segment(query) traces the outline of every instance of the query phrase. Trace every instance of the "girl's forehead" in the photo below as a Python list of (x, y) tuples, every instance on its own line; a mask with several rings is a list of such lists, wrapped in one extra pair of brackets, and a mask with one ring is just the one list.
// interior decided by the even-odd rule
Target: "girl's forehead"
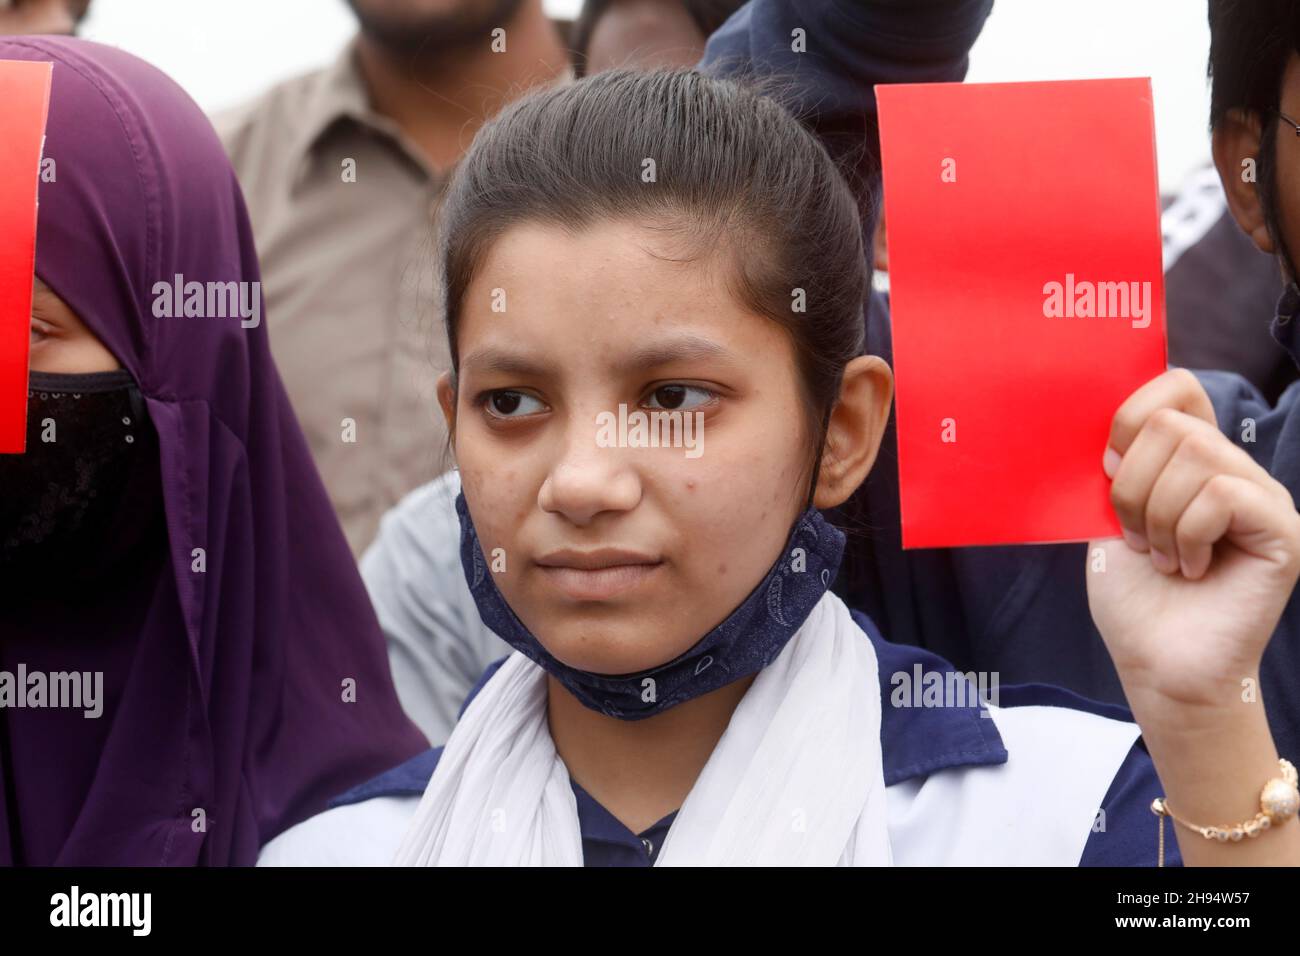
[(735, 297), (715, 254), (689, 258), (680, 256), (682, 243), (650, 227), (621, 221), (602, 221), (575, 232), (550, 224), (526, 223), (511, 227), (491, 245), (463, 297), (457, 332), (460, 353), (466, 355), (477, 346), (502, 339), (534, 349), (598, 349), (608, 354), (638, 350), (654, 339), (679, 337), (689, 333), (737, 348), (768, 346), (781, 337), (779, 328)]
[(726, 297), (725, 271), (716, 249), (701, 249), (674, 232), (639, 222), (608, 219), (595, 221), (576, 230), (554, 224), (528, 221), (510, 227), (491, 243), (475, 272), (473, 286), (481, 293), (484, 285), (533, 298), (580, 298), (589, 301), (616, 301), (669, 303)]

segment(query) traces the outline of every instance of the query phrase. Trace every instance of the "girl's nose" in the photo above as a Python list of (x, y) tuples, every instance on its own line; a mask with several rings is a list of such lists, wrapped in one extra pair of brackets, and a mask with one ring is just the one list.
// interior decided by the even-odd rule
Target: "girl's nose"
[(603, 511), (629, 511), (639, 503), (642, 492), (641, 482), (626, 449), (598, 446), (596, 438), (595, 416), (588, 416), (592, 422), (585, 428), (580, 420), (567, 430), (562, 448), (539, 491), (538, 503), (542, 510), (560, 515), (576, 525), (585, 526)]

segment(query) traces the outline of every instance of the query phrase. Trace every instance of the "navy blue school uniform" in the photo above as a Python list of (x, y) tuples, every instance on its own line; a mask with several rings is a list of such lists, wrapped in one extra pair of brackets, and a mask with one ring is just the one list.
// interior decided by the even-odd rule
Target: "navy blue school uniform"
[[(1090, 617), (1085, 585), (1086, 544), (902, 550), (895, 421), (892, 413), (870, 478), (845, 506), (827, 516), (850, 537), (834, 589), (851, 607), (864, 609), (892, 641), (928, 648), (964, 671), (998, 672), (1007, 684), (1044, 683), (1059, 685), (1091, 699), (1123, 705), (1124, 697), (1114, 665)], [(969, 53), (992, 4), (979, 0), (752, 0), (711, 37), (700, 68), (716, 74), (789, 74), (795, 83), (779, 97), (807, 120), (848, 175), (864, 211), (864, 222), (874, 222), (878, 177), (874, 84), (963, 80)], [(1227, 373), (1197, 372), (1215, 407), (1219, 425), (1296, 496), (1300, 489), (1300, 390), (1292, 385), (1273, 409), (1247, 380)], [(1300, 599), (1293, 597), (1265, 654), (1260, 689), (1276, 744), (1284, 757), (1300, 753)], [(866, 315), (868, 351), (892, 362), (888, 309), (882, 295), (873, 296)], [(1272, 336), (1297, 365), (1296, 293), (1292, 290), (1279, 305)], [(791, 52), (792, 30), (805, 30), (808, 53)]]
[[(853, 617), (873, 644), (879, 664), (882, 715), (881, 738), (886, 788), (917, 786), (932, 775), (957, 774), (976, 768), (998, 766), (1014, 758), (995, 725), (972, 696), (970, 706), (915, 707), (890, 704), (898, 674), (943, 673), (945, 685), (952, 665), (923, 649), (886, 642), (868, 618), (855, 611)], [(266, 847), (260, 865), (328, 865), (388, 862), (405, 820), (389, 821), (388, 807), (403, 797), (409, 813), (431, 779), (443, 749), (438, 746), (331, 800), (329, 812), (290, 831)], [(1157, 862), (1157, 819), (1150, 811), (1151, 800), (1163, 793), (1150, 758), (1139, 737), (1122, 760), (1099, 807), (1077, 863), (1082, 866), (1154, 866)], [(585, 866), (653, 866), (676, 814), (670, 814), (639, 834), (630, 830), (573, 780)], [(1124, 708), (1090, 702), (1062, 689), (1039, 685), (1000, 687), (994, 702), (999, 708), (1053, 707), (1126, 721), (1132, 718)], [(375, 813), (352, 816), (335, 828), (325, 825), (331, 810), (374, 807)], [(1176, 836), (1170, 827), (1166, 834), (1166, 865), (1182, 865)], [(503, 663), (504, 658), (488, 668), (470, 694), (465, 707)], [(1055, 742), (1061, 749), (1087, 750), (1090, 741), (1076, 737)], [(1035, 813), (1051, 813), (1050, 801), (1031, 800)], [(355, 847), (379, 843), (375, 853)], [(908, 856), (896, 845), (895, 858)]]

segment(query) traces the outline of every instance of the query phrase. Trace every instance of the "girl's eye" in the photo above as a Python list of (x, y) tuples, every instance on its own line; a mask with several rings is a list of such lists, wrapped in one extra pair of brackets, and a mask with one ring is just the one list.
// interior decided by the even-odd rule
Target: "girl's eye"
[(709, 402), (715, 397), (715, 393), (703, 387), (678, 384), (672, 384), (658, 387), (650, 394), (650, 403), (658, 402), (658, 405), (650, 404), (649, 407), (667, 410), (683, 410), (692, 409)]
[(32, 344), (36, 344), (49, 338), (52, 332), (52, 328), (44, 323), (37, 320), (33, 319), (30, 328), (30, 336)]
[(537, 399), (522, 392), (507, 390), (490, 392), (485, 401), (485, 407), (491, 416), (501, 418), (520, 417), (545, 410), (545, 406)]

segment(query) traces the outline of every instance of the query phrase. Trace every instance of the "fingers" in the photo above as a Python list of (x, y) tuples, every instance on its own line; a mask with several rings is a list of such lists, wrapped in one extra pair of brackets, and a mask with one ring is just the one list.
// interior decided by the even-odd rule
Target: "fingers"
[(1296, 520), (1279, 522), (1279, 504), (1271, 489), (1257, 482), (1234, 475), (1218, 474), (1206, 481), (1179, 516), (1175, 533), (1184, 576), (1194, 580), (1203, 577), (1212, 562), (1214, 545), (1225, 537), (1243, 550), (1286, 567), (1294, 573), (1300, 544)]
[[(1212, 425), (1217, 425), (1212, 403), (1201, 384), (1192, 373), (1184, 369), (1172, 369), (1142, 386), (1126, 399), (1112, 419), (1108, 448), (1120, 456), (1124, 455), (1147, 421), (1160, 409), (1179, 411)], [(1108, 454), (1107, 458), (1110, 463), (1117, 464), (1115, 458)], [(1113, 477), (1113, 467), (1107, 467), (1107, 473)]]
[(1154, 565), (1168, 574), (1178, 569), (1179, 563), (1173, 528), (1178, 517), (1205, 483), (1216, 474), (1231, 474), (1258, 481), (1269, 480), (1266, 472), (1211, 425), (1188, 414), (1164, 408), (1151, 415), (1123, 457), (1112, 482), (1111, 499), (1130, 546), (1139, 551), (1151, 551)]
[[(1232, 501), (1243, 500), (1240, 483), (1250, 486), (1249, 500), (1268, 504), (1275, 533), (1284, 521), (1296, 522), (1295, 507), (1289, 493), (1247, 454), (1201, 418), (1165, 407), (1152, 413), (1131, 442), (1114, 473), (1110, 496), (1130, 548), (1150, 552), (1153, 565), (1166, 575), (1181, 571), (1188, 579), (1203, 576), (1212, 561), (1214, 543), (1229, 532), (1240, 537), (1249, 531), (1245, 525), (1232, 526), (1227, 492), (1233, 492)], [(1243, 514), (1248, 518), (1256, 513), (1248, 508)]]

